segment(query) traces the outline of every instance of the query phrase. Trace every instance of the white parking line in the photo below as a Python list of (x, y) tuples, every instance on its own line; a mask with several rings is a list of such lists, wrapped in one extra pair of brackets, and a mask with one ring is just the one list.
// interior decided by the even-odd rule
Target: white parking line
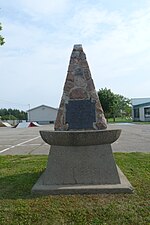
[(20, 143), (16, 145), (14, 145), (8, 148), (4, 149), (0, 151), (0, 154), (4, 152), (14, 148), (18, 146), (20, 146), (24, 144), (32, 141), (39, 138), (41, 136), (37, 136), (37, 137), (30, 139), (26, 141)]
[(36, 146), (49, 145), (46, 143), (42, 143), (38, 144), (23, 144), (21, 145), (22, 147), (27, 146)]

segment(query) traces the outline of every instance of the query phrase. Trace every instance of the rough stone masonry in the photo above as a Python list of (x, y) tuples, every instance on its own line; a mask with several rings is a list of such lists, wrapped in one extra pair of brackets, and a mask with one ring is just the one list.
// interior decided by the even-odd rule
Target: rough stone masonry
[(74, 46), (70, 59), (66, 81), (64, 86), (63, 93), (58, 112), (55, 124), (55, 131), (76, 130), (98, 130), (107, 128), (106, 120), (104, 116), (104, 113), (97, 94), (86, 58), (86, 56), (83, 50), (82, 45), (79, 44)]

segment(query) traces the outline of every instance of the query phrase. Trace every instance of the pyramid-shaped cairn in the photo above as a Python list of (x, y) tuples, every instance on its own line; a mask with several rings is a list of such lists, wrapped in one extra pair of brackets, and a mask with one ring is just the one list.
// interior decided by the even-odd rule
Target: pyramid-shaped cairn
[(59, 108), (55, 124), (55, 130), (59, 131), (68, 130), (93, 130), (106, 129), (107, 127), (102, 107), (99, 100), (91, 75), (89, 67), (87, 62), (85, 53), (83, 51), (82, 45), (74, 45), (74, 47), (71, 56), (67, 75), (66, 80), (63, 91), (63, 94)]
[(120, 129), (113, 130), (107, 129), (106, 121), (104, 115), (103, 110), (99, 101), (90, 72), (86, 58), (81, 45), (75, 45), (72, 52), (65, 84), (61, 101), (55, 125), (55, 130), (44, 130), (40, 131), (41, 136), (45, 142), (50, 145), (50, 149), (47, 166), (45, 170), (37, 182), (32, 189), (32, 193), (47, 194), (70, 194), (115, 193), (126, 192), (131, 193), (132, 189), (131, 185), (116, 165), (113, 157), (111, 145), (114, 142), (119, 138), (121, 131)]

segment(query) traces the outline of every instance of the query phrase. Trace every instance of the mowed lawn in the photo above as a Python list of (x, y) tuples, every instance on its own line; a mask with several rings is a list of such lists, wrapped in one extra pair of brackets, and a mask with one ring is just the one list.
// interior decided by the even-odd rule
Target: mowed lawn
[(118, 165), (127, 177), (135, 189), (134, 194), (115, 194), (91, 195), (49, 196), (32, 196), (30, 192), (32, 187), (37, 180), (43, 170), (46, 166), (47, 156), (34, 156), (30, 155), (18, 156), (0, 156), (0, 223), (2, 225), (26, 225), (30, 224), (43, 225), (48, 224), (55, 225), (83, 225), (85, 224), (90, 225), (109, 224), (122, 225), (126, 224), (135, 225), (141, 224), (142, 225), (146, 225), (150, 224), (150, 154), (138, 153), (115, 153), (115, 158)]

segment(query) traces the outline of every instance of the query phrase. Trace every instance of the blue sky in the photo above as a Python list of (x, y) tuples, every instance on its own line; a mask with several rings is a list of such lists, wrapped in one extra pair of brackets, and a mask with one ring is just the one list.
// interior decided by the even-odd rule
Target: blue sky
[(0, 95), (0, 108), (9, 107), (27, 110), (30, 104), (31, 108), (39, 105), (44, 104), (54, 107), (58, 107), (62, 93), (63, 87), (67, 72), (70, 55), (74, 44), (82, 44), (87, 57), (93, 79), (97, 90), (105, 87), (110, 88), (113, 92), (129, 98), (150, 97), (150, 0), (144, 0), (79, 0), (74, 1), (72, 0), (42, 0), (0, 0), (0, 21), (4, 27), (1, 33), (5, 38), (6, 42), (4, 46), (0, 47), (0, 78), (1, 82)]

